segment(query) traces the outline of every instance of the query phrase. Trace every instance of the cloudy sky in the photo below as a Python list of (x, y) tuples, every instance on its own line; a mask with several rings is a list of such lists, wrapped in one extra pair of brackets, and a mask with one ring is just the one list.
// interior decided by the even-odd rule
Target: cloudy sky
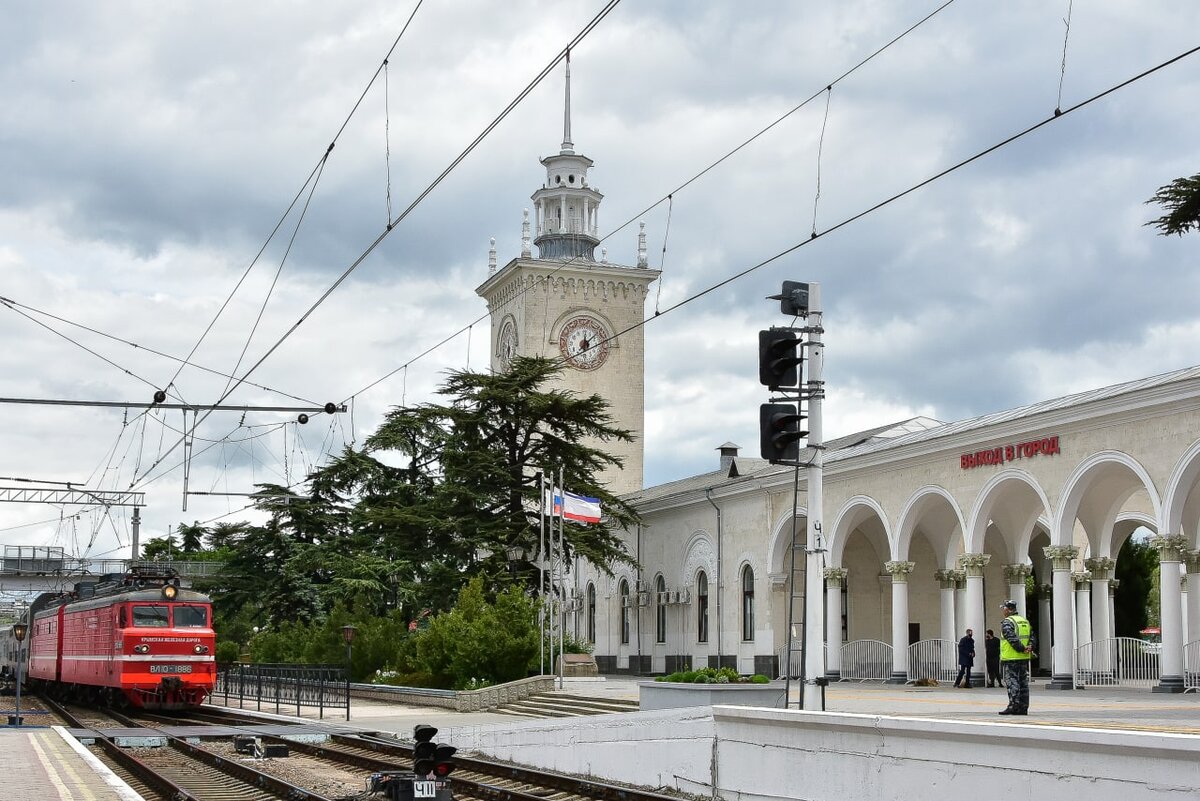
[[(599, 218), (610, 262), (634, 263), (638, 220), (647, 223), (652, 265), (664, 270), (648, 301), (646, 481), (652, 485), (714, 468), (722, 441), (757, 448), (756, 330), (786, 321), (766, 299), (785, 279), (821, 282), (826, 306), (826, 434), (834, 436), (920, 414), (950, 421), (1200, 363), (1200, 237), (1164, 239), (1142, 224), (1156, 214), (1145, 202), (1162, 183), (1200, 170), (1200, 55), (1186, 57), (672, 312), (654, 314), (810, 238), (822, 233), (999, 142), (1199, 45), (1200, 6), (1191, 0), (1074, 2), (1063, 69), (1068, 0), (956, 1), (846, 78), (839, 77), (941, 5), (863, 0), (721, 3), (632, 0), (618, 5), (572, 52), (575, 149), (595, 159), (591, 183), (606, 195)], [(305, 314), (373, 243), (392, 217), (408, 206), (604, 6), (599, 0), (424, 3), (376, 80), (372, 80), (417, 2), (116, 2), (19, 4), (0, 29), (0, 297), (0, 397), (147, 402), (162, 387), (174, 402), (216, 403), (228, 380), (261, 362), (225, 403), (294, 406), (351, 400), (353, 413), (296, 425), (291, 414), (216, 412), (198, 425), (188, 487), (205, 492), (249, 492), (256, 481), (294, 482), (329, 452), (372, 431), (389, 405), (426, 401), (448, 369), (488, 365), (487, 322), (422, 355), (485, 313), (474, 290), (487, 276), (488, 237), (495, 237), (501, 264), (519, 253), (521, 213), (544, 176), (538, 159), (559, 149), (563, 74), (558, 67), (305, 318)], [(146, 491), (143, 540), (191, 520), (241, 519), (242, 497), (192, 496), (183, 512), (182, 412), (0, 404), (0, 476)], [(129, 517), (41, 505), (0, 504), (0, 544), (58, 545), (77, 555), (125, 555)], [(815, 97), (757, 140), (680, 190), (695, 175), (810, 97)]]

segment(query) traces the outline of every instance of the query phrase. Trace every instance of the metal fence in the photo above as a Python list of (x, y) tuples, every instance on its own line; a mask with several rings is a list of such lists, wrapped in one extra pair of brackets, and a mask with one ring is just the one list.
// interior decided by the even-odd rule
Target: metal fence
[(1160, 653), (1161, 646), (1156, 643), (1148, 643), (1137, 638), (1117, 637), (1082, 644), (1075, 649), (1075, 686), (1118, 686), (1150, 689), (1159, 683), (1161, 674)]
[(842, 645), (840, 675), (843, 680), (872, 681), (886, 681), (891, 675), (893, 660), (893, 650), (890, 644), (876, 640), (855, 640)]
[(1184, 673), (1185, 691), (1200, 690), (1200, 639), (1184, 644), (1184, 662), (1185, 668)]
[(949, 640), (937, 639), (929, 639), (912, 643), (909, 647), (908, 677), (910, 681), (925, 678), (935, 679), (939, 682), (953, 682), (957, 676), (957, 643)]
[(273, 704), (278, 715), (286, 704), (289, 709), (294, 706), (298, 717), (303, 706), (317, 707), (322, 720), (325, 709), (345, 709), (346, 720), (350, 720), (350, 703), (348, 677), (345, 667), (329, 665), (272, 664), (234, 664), (218, 665), (216, 683), (211, 700), (221, 697), (227, 706), (235, 699), (243, 709), (249, 701), (255, 703), (260, 711), (265, 703), (269, 707)]

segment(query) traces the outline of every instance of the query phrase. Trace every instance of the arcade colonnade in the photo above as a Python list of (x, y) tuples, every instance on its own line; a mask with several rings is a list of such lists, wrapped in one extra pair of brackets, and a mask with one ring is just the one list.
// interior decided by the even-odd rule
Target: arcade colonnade
[[(1130, 535), (1147, 536), (1159, 554), (1161, 620), (1160, 691), (1184, 690), (1186, 652), (1200, 659), (1200, 409), (1200, 367), (950, 424), (920, 418), (828, 442), (824, 483), (823, 557), (827, 674), (840, 676), (843, 643), (890, 644), (890, 681), (918, 678), (908, 663), (910, 643), (926, 640), (955, 641), (970, 627), (976, 636), (975, 680), (982, 680), (984, 630), (999, 630), (1000, 603), (1010, 598), (1036, 623), (1040, 669), (1052, 672), (1051, 687), (1074, 687), (1076, 647), (1113, 637), (1116, 556)], [(803, 557), (792, 562), (793, 531), (805, 531), (805, 482), (790, 470), (739, 457), (736, 445), (725, 443), (718, 470), (627, 495), (642, 515), (643, 525), (626, 533), (628, 550), (639, 566), (615, 565), (611, 575), (586, 564), (574, 571), (576, 635), (593, 642), (600, 667), (612, 671), (669, 672), (685, 665), (724, 664), (745, 672), (780, 673), (788, 651), (788, 627), (798, 637), (804, 608), (790, 588), (803, 592)], [(1026, 608), (1027, 589), (1037, 608)]]

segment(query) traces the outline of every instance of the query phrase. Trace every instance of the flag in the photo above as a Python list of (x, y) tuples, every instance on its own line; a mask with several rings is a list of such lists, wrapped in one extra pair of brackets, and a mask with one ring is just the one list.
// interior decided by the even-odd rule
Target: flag
[(601, 519), (601, 510), (599, 498), (583, 496), (563, 491), (562, 514), (565, 519), (586, 523), (599, 523)]
[(544, 494), (543, 513), (552, 517), (558, 517), (562, 516), (563, 508), (563, 503), (561, 493), (556, 489), (552, 490), (546, 490)]

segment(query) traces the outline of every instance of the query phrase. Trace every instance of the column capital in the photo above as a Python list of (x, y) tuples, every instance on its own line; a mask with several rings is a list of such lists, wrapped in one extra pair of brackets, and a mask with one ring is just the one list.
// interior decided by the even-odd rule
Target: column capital
[(962, 589), (965, 585), (967, 575), (965, 570), (959, 569), (955, 569), (949, 571), (955, 581), (957, 589)]
[(824, 569), (823, 574), (827, 588), (842, 588), (848, 575), (848, 568), (831, 567)]
[(1109, 590), (1110, 596), (1114, 596), (1121, 583), (1121, 580), (1117, 579), (1111, 579), (1109, 582)]
[(915, 563), (910, 561), (890, 561), (885, 563), (884, 567), (885, 571), (891, 575), (893, 583), (903, 583), (907, 582), (908, 575), (912, 572), (915, 567)]
[(934, 572), (935, 577), (940, 583), (940, 589), (955, 589), (959, 571), (948, 569), (940, 569)]
[(1026, 580), (1032, 573), (1032, 566), (1028, 564), (1023, 563), (1019, 564), (1002, 565), (1003, 574), (1006, 581), (1009, 585), (1018, 584), (1024, 584)]
[(1200, 550), (1193, 550), (1185, 553), (1183, 558), (1186, 566), (1186, 572), (1190, 574), (1200, 573)]
[(1158, 550), (1160, 562), (1183, 562), (1183, 556), (1187, 548), (1187, 539), (1184, 535), (1153, 536), (1147, 541), (1150, 545)]
[(1069, 571), (1071, 567), (1071, 562), (1079, 555), (1079, 547), (1073, 546), (1048, 546), (1043, 549), (1044, 556), (1052, 562), (1052, 569), (1055, 571)]
[(786, 588), (787, 576), (787, 572), (778, 572), (776, 573), (769, 573), (768, 576), (770, 587), (774, 590), (781, 590)]
[(1090, 591), (1090, 584), (1092, 577), (1091, 573), (1087, 571), (1073, 571), (1070, 575), (1077, 591), (1082, 590)]
[(1115, 559), (1108, 557), (1095, 557), (1084, 560), (1084, 564), (1092, 576), (1092, 580), (1111, 580), (1116, 563)]
[(1050, 600), (1053, 596), (1053, 586), (1050, 584), (1041, 584), (1036, 587), (1037, 596), (1041, 600)]
[(991, 555), (984, 553), (965, 553), (959, 555), (957, 561), (960, 567), (966, 572), (967, 576), (972, 576), (979, 577), (983, 575), (983, 569), (990, 561)]

